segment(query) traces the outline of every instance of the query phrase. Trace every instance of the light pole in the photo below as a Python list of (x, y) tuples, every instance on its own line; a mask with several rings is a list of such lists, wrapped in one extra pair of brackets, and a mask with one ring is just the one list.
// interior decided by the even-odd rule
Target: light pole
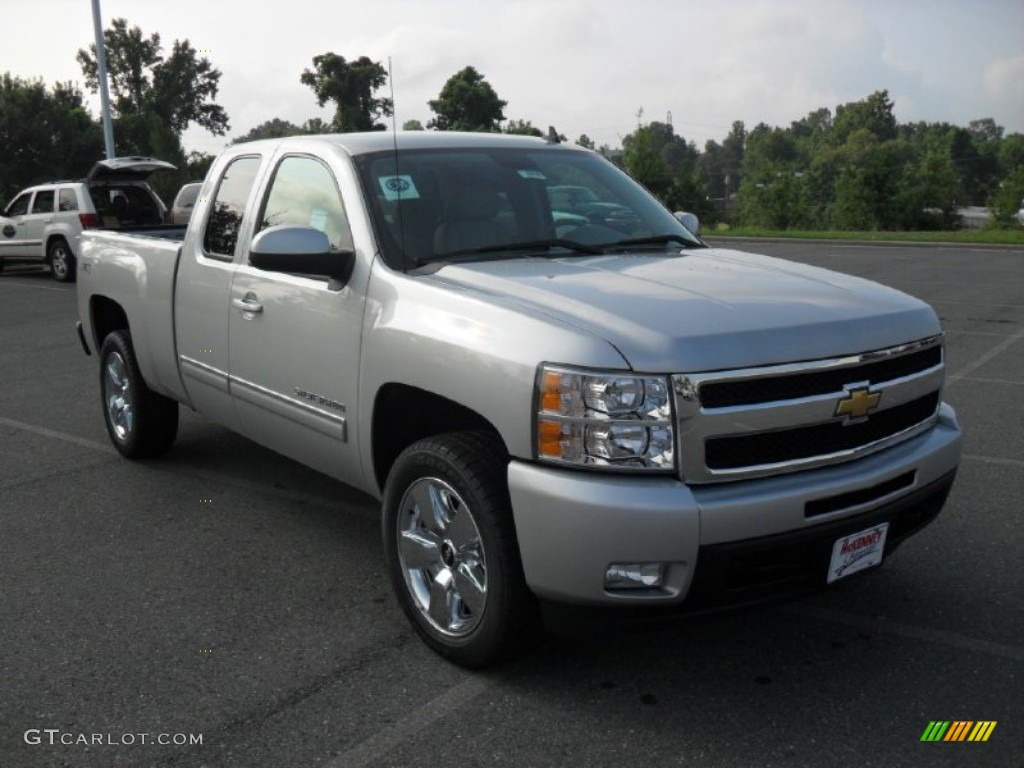
[(107, 159), (111, 159), (115, 156), (114, 148), (112, 124), (110, 111), (104, 38), (103, 38), (99, 0), (92, 0), (93, 17), (96, 46), (96, 53), (101, 104), (101, 108), (105, 147)]

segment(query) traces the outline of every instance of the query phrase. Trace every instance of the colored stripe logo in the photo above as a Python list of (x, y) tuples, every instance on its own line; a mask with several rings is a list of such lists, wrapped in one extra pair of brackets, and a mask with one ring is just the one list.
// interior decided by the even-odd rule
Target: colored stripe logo
[(956, 742), (970, 741), (975, 742), (988, 741), (998, 721), (930, 721), (919, 741), (926, 742), (935, 742), (939, 741)]

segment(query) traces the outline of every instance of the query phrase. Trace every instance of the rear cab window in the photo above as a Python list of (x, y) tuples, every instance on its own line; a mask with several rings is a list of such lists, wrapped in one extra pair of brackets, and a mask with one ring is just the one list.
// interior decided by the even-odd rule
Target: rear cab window
[(220, 260), (231, 261), (234, 257), (236, 247), (251, 192), (254, 185), (263, 159), (258, 156), (242, 156), (231, 161), (218, 182), (217, 188), (211, 200), (203, 240), (204, 255)]

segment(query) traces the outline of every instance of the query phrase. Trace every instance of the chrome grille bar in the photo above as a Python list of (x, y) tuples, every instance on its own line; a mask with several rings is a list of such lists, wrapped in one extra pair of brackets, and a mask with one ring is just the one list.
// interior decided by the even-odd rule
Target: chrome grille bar
[(846, 357), (740, 370), (679, 374), (672, 377), (678, 423), (681, 473), (686, 482), (701, 483), (746, 479), (845, 462), (881, 450), (928, 430), (935, 422), (944, 378), (943, 340), (941, 335), (908, 344)]

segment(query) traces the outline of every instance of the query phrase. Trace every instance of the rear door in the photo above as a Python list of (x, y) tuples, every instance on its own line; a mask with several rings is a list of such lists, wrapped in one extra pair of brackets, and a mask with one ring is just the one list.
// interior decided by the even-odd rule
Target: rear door
[[(363, 483), (354, 439), (360, 336), (367, 271), (357, 268), (348, 284), (339, 289), (323, 279), (302, 275), (263, 271), (242, 258), (232, 282), (229, 333), (231, 388), (244, 435), (345, 482)], [(261, 202), (253, 235), (268, 227), (283, 224), (312, 227), (326, 233), (334, 249), (353, 249), (353, 242), (339, 181), (335, 171), (319, 158), (303, 154), (286, 154), (278, 160)], [(354, 194), (355, 178), (346, 168), (350, 194)]]
[(215, 420), (238, 431), (238, 420), (231, 400), (229, 382), (228, 327), (231, 289), (240, 232), (249, 226), (245, 219), (262, 164), (262, 157), (256, 153), (232, 158), (219, 178), (210, 203), (200, 206), (184, 243), (175, 290), (175, 316), (178, 362), (184, 385), (193, 408)]
[(38, 255), (27, 243), (27, 218), (34, 192), (26, 191), (15, 198), (0, 217), (0, 257), (21, 257)]
[(53, 223), (56, 204), (56, 188), (37, 190), (25, 220), (25, 244), (33, 255), (45, 256), (43, 238), (46, 227)]

